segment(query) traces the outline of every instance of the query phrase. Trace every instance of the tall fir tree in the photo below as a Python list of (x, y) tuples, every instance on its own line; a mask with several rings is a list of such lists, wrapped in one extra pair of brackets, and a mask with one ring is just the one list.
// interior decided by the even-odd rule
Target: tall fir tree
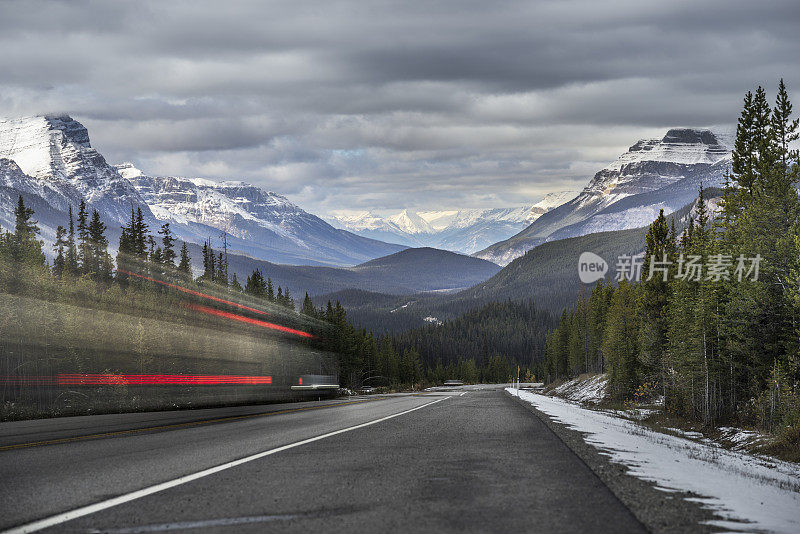
[(168, 223), (164, 223), (160, 228), (159, 233), (162, 237), (162, 257), (161, 262), (169, 268), (174, 268), (174, 261), (176, 257), (176, 254), (174, 250), (174, 245), (175, 239)]
[(56, 255), (54, 259), (52, 268), (54, 276), (60, 278), (63, 276), (65, 268), (65, 251), (68, 244), (66, 236), (66, 230), (63, 226), (59, 225), (56, 231), (56, 240), (54, 244), (54, 248)]
[(79, 272), (79, 267), (73, 214), (72, 205), (70, 205), (68, 211), (69, 223), (68, 228), (67, 243), (65, 259), (64, 272), (71, 276), (76, 276)]
[(13, 260), (22, 263), (34, 265), (44, 265), (46, 261), (45, 256), (42, 250), (42, 242), (37, 239), (40, 231), (37, 224), (37, 221), (33, 220), (34, 210), (25, 206), (22, 195), (20, 195), (15, 210), (15, 227), (13, 235), (11, 238), (11, 256)]
[(181, 247), (179, 264), (178, 265), (178, 271), (183, 274), (187, 276), (191, 276), (192, 272), (191, 265), (191, 260), (189, 255), (187, 243), (183, 242)]

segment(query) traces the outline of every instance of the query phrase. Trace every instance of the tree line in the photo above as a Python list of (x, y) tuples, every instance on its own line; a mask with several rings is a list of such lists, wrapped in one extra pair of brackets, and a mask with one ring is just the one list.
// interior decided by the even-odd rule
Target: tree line
[(746, 94), (738, 122), (731, 164), (717, 217), (711, 217), (701, 188), (694, 215), (679, 233), (661, 212), (648, 229), (640, 283), (622, 280), (614, 286), (600, 283), (571, 309), (562, 313), (558, 326), (546, 337), (546, 372), (550, 380), (591, 372), (607, 372), (612, 397), (622, 400), (645, 396), (663, 397), (665, 410), (710, 425), (734, 421), (788, 434), (800, 444), (800, 195), (800, 161), (792, 143), (798, 139), (798, 119), (792, 119), (792, 106), (782, 79), (774, 106), (770, 107), (764, 88)]
[[(325, 330), (322, 348), (336, 354), (342, 384), (353, 388), (368, 384), (398, 388), (421, 384), (427, 378), (419, 352), (410, 348), (398, 352), (389, 336), (375, 337), (372, 333), (351, 323), (339, 301), (316, 308), (307, 293), (299, 310), (295, 310), (295, 301), (288, 289), (277, 286), (258, 269), (254, 269), (242, 287), (234, 273), (228, 280), (226, 251), (216, 253), (208, 240), (203, 246), (203, 272), (195, 278), (186, 242), (176, 253), (176, 240), (168, 223), (161, 224), (156, 238), (149, 230), (141, 209), (132, 210), (130, 219), (122, 228), (116, 262), (109, 253), (105, 225), (95, 209), (90, 218), (86, 204), (82, 200), (76, 219), (70, 206), (66, 226), (57, 227), (53, 264), (48, 265), (34, 212), (20, 195), (16, 209), (14, 231), (0, 229), (0, 291), (33, 296), (86, 306), (117, 310), (124, 308), (126, 313), (165, 318), (177, 310), (184, 315), (188, 312), (178, 306), (182, 297), (153, 282), (157, 280), (178, 282), (187, 288), (197, 288), (235, 297), (239, 294), (256, 302), (270, 303), (286, 309), (287, 317), (303, 324), (303, 316), (320, 320), (331, 326)], [(473, 362), (461, 376), (479, 378)]]

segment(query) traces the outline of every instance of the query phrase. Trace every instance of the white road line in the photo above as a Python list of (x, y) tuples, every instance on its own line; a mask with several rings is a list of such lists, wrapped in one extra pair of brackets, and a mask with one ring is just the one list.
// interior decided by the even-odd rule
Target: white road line
[(3, 534), (18, 534), (34, 532), (57, 525), (153, 494), (250, 462), (271, 455), (300, 446), (321, 440), (340, 434), (372, 425), (415, 411), (439, 402), (450, 397), (444, 397), (417, 407), (371, 421), (286, 445), (255, 454), (165, 482), (99, 502), (3, 531)]

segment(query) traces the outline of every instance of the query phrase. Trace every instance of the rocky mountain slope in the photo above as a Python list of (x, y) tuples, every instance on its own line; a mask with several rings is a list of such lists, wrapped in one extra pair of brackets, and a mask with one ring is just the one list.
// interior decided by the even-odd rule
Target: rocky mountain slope
[(404, 247), (362, 237), (333, 227), (318, 217), (303, 210), (280, 195), (243, 182), (235, 181), (217, 182), (200, 178), (147, 176), (129, 162), (116, 166), (119, 173), (131, 182), (147, 203), (158, 219), (186, 229), (194, 235), (187, 236), (194, 240), (208, 236), (208, 228), (214, 229), (210, 235), (216, 238), (223, 232), (227, 232), (230, 246), (253, 257), (274, 262), (312, 265), (317, 264), (350, 265), (399, 251)]
[(532, 248), (544, 242), (604, 231), (629, 229), (643, 226), (653, 220), (661, 208), (668, 214), (694, 200), (701, 184), (707, 187), (721, 187), (730, 161), (730, 149), (726, 140), (720, 135), (705, 129), (670, 129), (662, 139), (640, 140), (617, 160), (597, 173), (582, 192), (574, 199), (548, 212), (515, 236), (486, 248), (474, 255), (502, 265), (506, 265)]

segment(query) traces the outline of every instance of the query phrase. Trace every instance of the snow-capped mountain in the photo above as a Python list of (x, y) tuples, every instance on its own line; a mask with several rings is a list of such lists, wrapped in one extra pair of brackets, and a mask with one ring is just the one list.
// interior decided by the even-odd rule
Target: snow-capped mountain
[(651, 223), (661, 209), (670, 214), (695, 199), (701, 183), (706, 187), (721, 187), (724, 182), (724, 175), (730, 163), (730, 142), (722, 135), (706, 129), (670, 129), (663, 138), (640, 140), (614, 162), (598, 172), (576, 198), (548, 212), (515, 236), (486, 248), (475, 255), (504, 266), (542, 242), (598, 232), (641, 227)]
[(416, 212), (408, 209), (388, 217), (382, 217), (372, 212), (336, 212), (329, 220), (333, 225), (367, 237), (417, 247), (423, 246), (440, 248), (470, 254), (500, 240), (505, 239), (526, 227), (547, 211), (575, 197), (576, 192), (566, 191), (547, 195), (535, 205), (515, 208), (475, 209)]
[(281, 196), (241, 182), (216, 182), (200, 179), (147, 176), (131, 164), (112, 166), (91, 146), (87, 129), (67, 115), (0, 119), (0, 226), (13, 227), (13, 211), (19, 195), (35, 210), (47, 251), (51, 251), (56, 227), (68, 224), (67, 211), (70, 205), (75, 212), (82, 198), (90, 209), (97, 209), (107, 226), (111, 251), (116, 250), (121, 226), (128, 222), (132, 208), (141, 208), (147, 223), (153, 231), (168, 220), (178, 239), (197, 244), (211, 238), (219, 249), (222, 230), (229, 234), (229, 248), (268, 261), (304, 265), (353, 265), (402, 250), (403, 246), (371, 240), (333, 227), (319, 218), (304, 211)]
[(204, 228), (215, 228), (214, 236), (227, 231), (230, 246), (258, 258), (294, 264), (316, 264), (349, 265), (398, 251), (404, 247), (367, 239), (333, 227), (318, 217), (303, 210), (279, 194), (239, 181), (217, 182), (200, 178), (148, 176), (130, 163), (117, 165), (118, 172), (132, 183), (151, 208), (157, 218), (188, 229), (202, 238)]
[(0, 157), (14, 161), (22, 172), (36, 181), (21, 186), (49, 194), (45, 198), (60, 210), (65, 210), (69, 203), (77, 204), (81, 198), (109, 219), (121, 223), (129, 218), (131, 205), (142, 207), (146, 217), (151, 216), (146, 204), (133, 186), (125, 179), (91, 146), (87, 129), (83, 125), (66, 115), (53, 115), (0, 120)]

